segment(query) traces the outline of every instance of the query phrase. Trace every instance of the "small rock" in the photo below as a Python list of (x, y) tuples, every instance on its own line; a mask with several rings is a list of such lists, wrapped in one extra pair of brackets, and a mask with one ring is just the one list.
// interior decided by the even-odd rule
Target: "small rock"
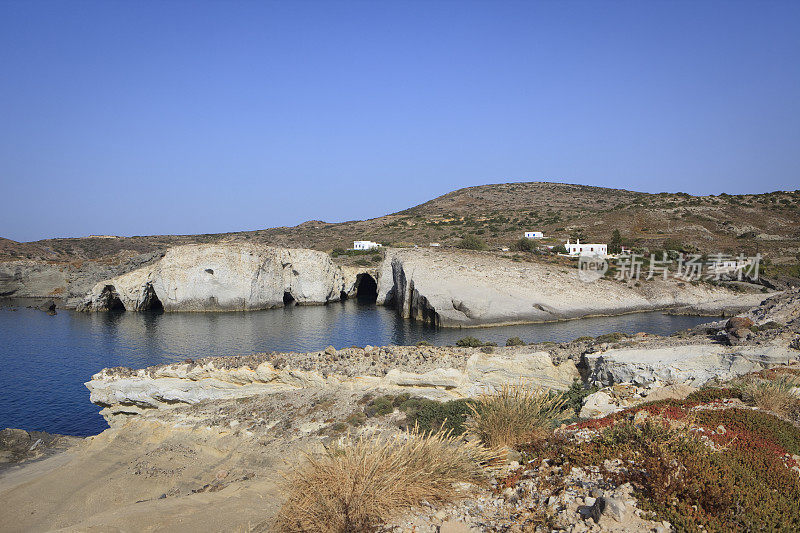
[(602, 514), (605, 512), (606, 507), (606, 503), (605, 498), (601, 497), (596, 498), (596, 500), (590, 509), (589, 514), (596, 524), (598, 523)]
[(615, 498), (605, 498), (605, 509), (603, 512), (618, 522), (622, 522), (625, 514), (627, 510), (627, 506), (623, 500)]
[(724, 327), (728, 331), (732, 331), (737, 330), (742, 328), (747, 329), (751, 328), (754, 324), (752, 320), (748, 318), (744, 317), (740, 317), (736, 316), (729, 319)]

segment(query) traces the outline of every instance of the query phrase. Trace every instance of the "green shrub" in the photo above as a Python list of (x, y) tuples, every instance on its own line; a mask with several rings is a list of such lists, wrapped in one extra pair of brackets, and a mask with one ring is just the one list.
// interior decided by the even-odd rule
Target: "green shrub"
[(464, 425), (471, 411), (470, 406), (474, 404), (473, 400), (462, 399), (449, 401), (443, 403), (421, 398), (410, 398), (399, 404), (399, 409), (406, 413), (406, 426), (411, 429), (416, 427), (419, 432), (451, 431), (452, 435), (462, 435), (466, 429)]
[(460, 339), (456, 342), (456, 346), (463, 347), (480, 347), (484, 345), (482, 341), (476, 338), (471, 336), (467, 336)]
[(485, 250), (487, 246), (484, 241), (475, 235), (469, 234), (463, 237), (457, 247), (464, 249), (477, 250)]
[(772, 329), (778, 329), (783, 327), (783, 325), (777, 322), (773, 321), (769, 321), (761, 325), (754, 325), (749, 328), (755, 332), (771, 330)]
[(518, 346), (525, 345), (525, 342), (523, 341), (518, 337), (513, 337), (506, 340), (506, 346)]
[(366, 416), (363, 412), (359, 411), (351, 414), (346, 420), (347, 423), (352, 426), (359, 426), (363, 424), (366, 420)]
[(431, 346), (431, 343), (425, 340), (421, 340), (416, 343), (416, 346)]
[(382, 416), (392, 413), (395, 407), (393, 403), (394, 398), (391, 396), (381, 396), (369, 402), (364, 409), (364, 412), (367, 417)]
[(565, 401), (565, 408), (573, 410), (575, 416), (578, 416), (583, 405), (584, 399), (589, 395), (599, 390), (598, 386), (585, 387), (582, 381), (576, 378), (569, 389), (562, 393), (562, 397)]
[(630, 336), (624, 333), (616, 332), (613, 333), (605, 334), (596, 337), (596, 342), (603, 343), (609, 343), (618, 342)]
[(525, 252), (535, 252), (538, 248), (533, 239), (526, 238), (522, 238), (514, 243), (513, 248), (515, 250)]

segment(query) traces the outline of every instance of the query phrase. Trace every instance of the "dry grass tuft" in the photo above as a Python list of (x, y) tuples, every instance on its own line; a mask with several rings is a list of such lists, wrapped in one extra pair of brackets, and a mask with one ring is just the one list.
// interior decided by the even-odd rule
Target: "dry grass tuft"
[(468, 430), (480, 438), (483, 443), (490, 447), (495, 448), (536, 441), (550, 434), (554, 425), (568, 417), (566, 399), (562, 396), (543, 389), (533, 389), (522, 386), (504, 385), (500, 391), (480, 397), (476, 406), (472, 407), (474, 416), (467, 424)]
[(286, 532), (315, 532), (334, 533), (375, 531), (399, 512), (418, 504), (423, 500), (430, 502), (448, 502), (457, 498), (458, 492), (453, 485), (458, 482), (483, 483), (487, 478), (485, 465), (496, 460), (497, 454), (474, 442), (466, 443), (445, 433), (431, 434), (404, 433), (391, 438), (357, 439), (329, 449), (321, 456), (308, 456), (305, 463), (287, 479), (288, 499), (278, 514), (277, 529)]
[(784, 376), (774, 380), (755, 380), (745, 385), (743, 389), (746, 396), (760, 409), (771, 412), (788, 419), (797, 419), (800, 415), (800, 398), (797, 394), (797, 388), (800, 384), (800, 376)]

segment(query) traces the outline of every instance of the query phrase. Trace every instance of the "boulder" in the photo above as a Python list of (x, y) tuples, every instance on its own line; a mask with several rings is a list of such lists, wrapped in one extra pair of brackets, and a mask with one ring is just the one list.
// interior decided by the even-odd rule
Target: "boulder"
[(581, 378), (572, 359), (558, 365), (554, 365), (551, 356), (546, 352), (534, 352), (529, 353), (516, 354), (511, 357), (477, 353), (469, 357), (466, 366), (466, 373), (468, 380), (497, 390), (505, 384), (529, 384), (559, 390), (567, 390), (575, 380)]
[(604, 391), (599, 391), (587, 396), (584, 400), (583, 406), (579, 414), (580, 418), (600, 418), (621, 410), (623, 409), (614, 402), (611, 395)]
[(689, 345), (640, 349), (636, 348), (612, 349), (585, 355), (585, 360), (589, 370), (589, 379), (602, 385), (627, 382), (644, 385), (660, 382), (665, 383), (682, 383), (698, 387), (712, 378), (729, 379), (739, 375), (763, 369), (764, 365), (759, 360), (761, 351), (757, 349), (748, 353), (738, 353), (735, 348), (711, 344), (695, 344)]

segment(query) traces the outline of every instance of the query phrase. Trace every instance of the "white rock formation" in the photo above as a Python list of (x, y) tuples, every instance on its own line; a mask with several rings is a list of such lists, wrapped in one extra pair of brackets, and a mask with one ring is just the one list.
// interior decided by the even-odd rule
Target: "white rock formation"
[(725, 346), (713, 344), (695, 344), (691, 345), (651, 348), (622, 348), (587, 354), (585, 360), (590, 372), (589, 380), (601, 385), (608, 385), (628, 382), (643, 385), (657, 382), (668, 383), (683, 383), (699, 386), (713, 378), (725, 380), (792, 360), (797, 360), (800, 353), (785, 346), (777, 345), (753, 346)]
[(370, 376), (348, 376), (340, 374), (326, 374), (316, 370), (277, 369), (267, 360), (253, 367), (221, 368), (216, 365), (213, 359), (202, 364), (180, 363), (133, 371), (106, 369), (94, 375), (86, 385), (90, 392), (90, 401), (105, 408), (100, 412), (110, 423), (118, 415), (134, 415), (153, 408), (168, 408), (175, 405), (197, 403), (204, 400), (239, 398), (296, 389), (327, 386), (406, 391), (418, 396), (440, 400), (470, 397), (498, 388), (506, 383), (565, 390), (579, 377), (575, 364), (570, 360), (555, 366), (549, 355), (543, 351), (509, 356), (473, 354), (462, 368), (442, 367), (421, 374), (392, 368), (384, 377)]
[(588, 283), (579, 280), (576, 269), (539, 263), (517, 262), (487, 254), (445, 250), (405, 249), (389, 251), (383, 263), (379, 281), (378, 304), (395, 303), (401, 316), (441, 326), (465, 327), (559, 320), (592, 315), (609, 315), (629, 312), (689, 306), (696, 310), (745, 309), (759, 304), (768, 295), (735, 293), (723, 288), (659, 280), (642, 281), (641, 286), (603, 279)]
[(145, 310), (160, 306), (166, 311), (250, 310), (282, 307), (285, 299), (298, 304), (321, 304), (339, 299), (344, 286), (343, 275), (324, 252), (302, 249), (288, 249), (245, 244), (215, 244), (211, 245), (189, 245), (172, 248), (157, 262), (105, 281), (97, 283), (85, 300), (83, 308), (87, 310), (102, 310), (122, 306), (127, 310)]

